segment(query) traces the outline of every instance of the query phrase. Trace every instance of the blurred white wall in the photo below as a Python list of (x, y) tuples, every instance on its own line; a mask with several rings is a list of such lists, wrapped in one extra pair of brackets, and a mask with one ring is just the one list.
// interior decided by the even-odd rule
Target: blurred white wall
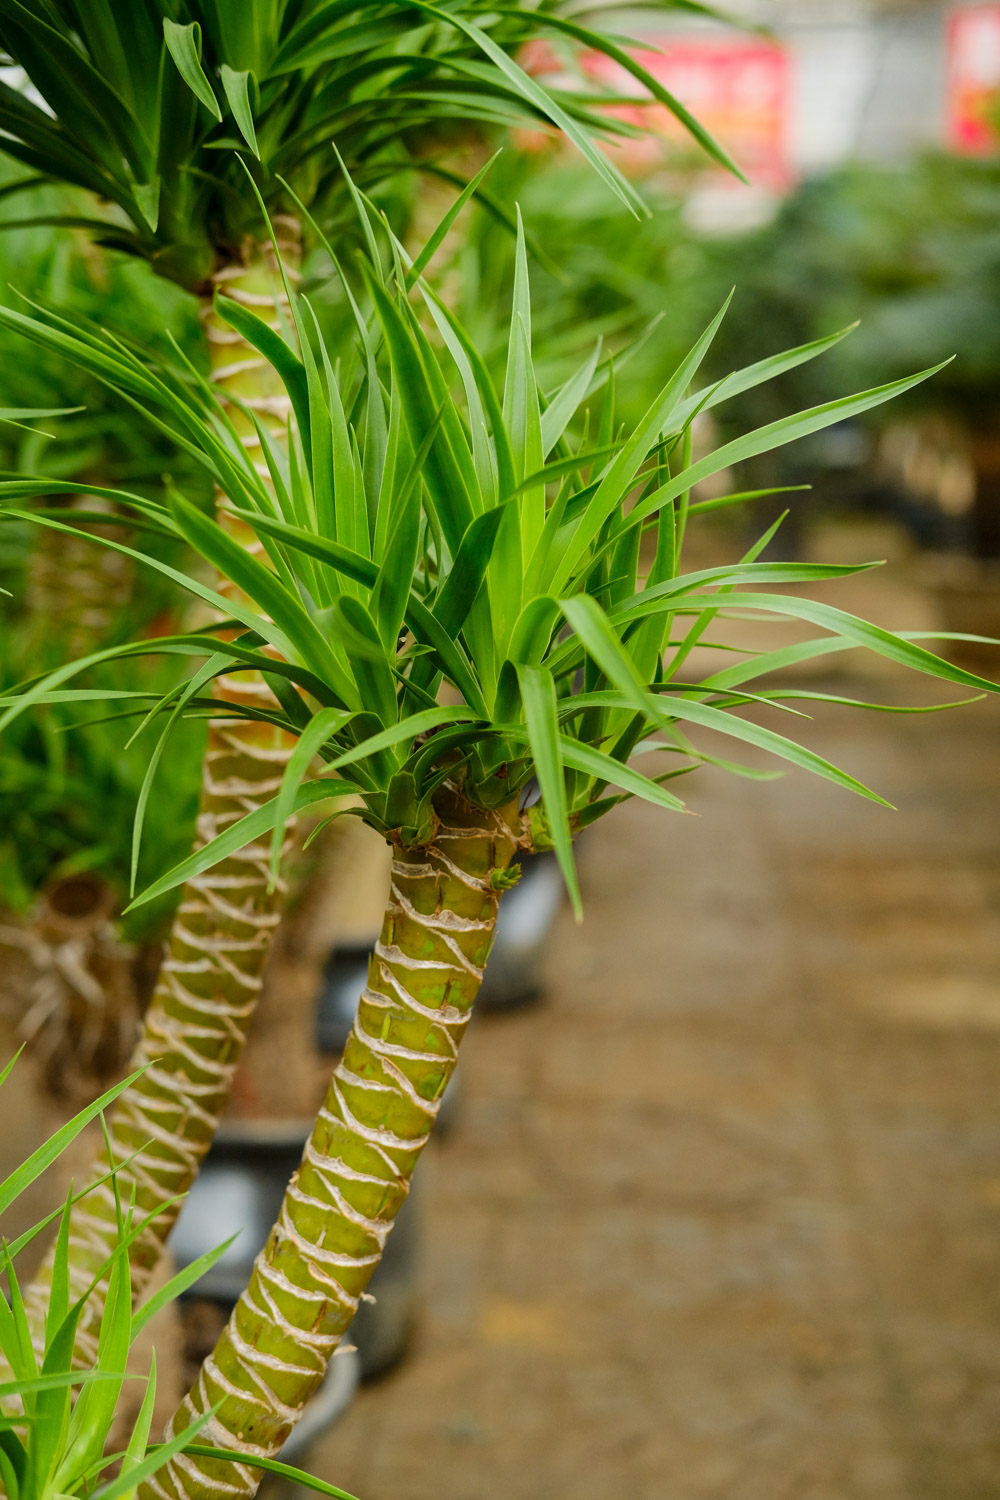
[(788, 144), (795, 164), (807, 173), (852, 156), (895, 161), (920, 148), (943, 143), (945, 99), (945, 32), (947, 7), (940, 5), (916, 7), (889, 14), (857, 5), (830, 0), (820, 7), (803, 0), (794, 5), (781, 5), (786, 17), (773, 24), (793, 55), (793, 102)]

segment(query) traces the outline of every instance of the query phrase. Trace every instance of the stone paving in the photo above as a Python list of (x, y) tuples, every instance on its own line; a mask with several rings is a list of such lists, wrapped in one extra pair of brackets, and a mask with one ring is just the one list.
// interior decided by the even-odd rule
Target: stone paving
[(365, 1500), (961, 1500), (1000, 1498), (1000, 705), (990, 702), (919, 720), (822, 709), (808, 740), (899, 804), (894, 814), (797, 772), (772, 785), (709, 774), (689, 791), (698, 819), (655, 814), (633, 803), (593, 832), (581, 856), (587, 918), (581, 930), (564, 914), (552, 947), (547, 1003), (529, 1012), (477, 1021), (462, 1062), (459, 1128), (424, 1161), (427, 1228), (424, 1313), (411, 1360), (392, 1377), (364, 1391), (345, 1420), (312, 1449), (314, 1470)]

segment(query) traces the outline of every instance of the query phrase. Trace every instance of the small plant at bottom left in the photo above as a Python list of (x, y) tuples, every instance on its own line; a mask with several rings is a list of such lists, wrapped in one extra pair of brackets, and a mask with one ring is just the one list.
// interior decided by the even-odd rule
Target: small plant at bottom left
[[(182, 1451), (247, 1463), (249, 1456), (195, 1442), (204, 1427), (210, 1427), (214, 1411), (205, 1412), (168, 1442), (150, 1442), (156, 1387), (155, 1351), (145, 1376), (126, 1370), (130, 1347), (154, 1314), (184, 1291), (223, 1254), (231, 1240), (210, 1251), (166, 1282), (138, 1308), (133, 1307), (129, 1270), (129, 1248), (147, 1225), (119, 1195), (116, 1178), (125, 1163), (108, 1171), (118, 1211), (118, 1239), (105, 1267), (82, 1294), (73, 1299), (69, 1261), (69, 1222), (73, 1204), (100, 1185), (97, 1181), (75, 1196), (71, 1185), (66, 1203), (12, 1241), (0, 1240), (0, 1274), (5, 1282), (0, 1295), (0, 1494), (11, 1500), (62, 1500), (68, 1496), (93, 1500), (132, 1500), (140, 1483)], [(99, 1117), (103, 1127), (103, 1111), (135, 1079), (134, 1073), (82, 1110), (44, 1142), (0, 1184), (0, 1216), (59, 1157), (86, 1126)], [(56, 1220), (59, 1224), (48, 1305), (42, 1334), (33, 1342), (14, 1265), (21, 1252)], [(108, 1285), (94, 1358), (88, 1368), (74, 1367), (74, 1341), (84, 1306), (100, 1280)], [(114, 1448), (112, 1437), (118, 1432), (120, 1399), (126, 1381), (146, 1384), (139, 1409), (123, 1447)], [(273, 1460), (259, 1465), (337, 1500), (354, 1500), (345, 1491)], [(0, 1092), (18, 1059), (16, 1055), (0, 1072)]]

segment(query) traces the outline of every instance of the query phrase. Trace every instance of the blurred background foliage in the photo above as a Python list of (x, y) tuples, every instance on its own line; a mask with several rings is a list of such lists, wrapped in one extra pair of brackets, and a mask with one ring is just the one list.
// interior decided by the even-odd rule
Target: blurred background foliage
[[(949, 367), (905, 398), (865, 419), (792, 446), (775, 460), (758, 461), (737, 478), (748, 486), (812, 482), (818, 498), (795, 501), (796, 508), (881, 507), (899, 516), (919, 544), (962, 549), (984, 557), (1000, 556), (1000, 458), (987, 436), (1000, 410), (1000, 161), (933, 152), (900, 167), (853, 163), (806, 179), (785, 197), (768, 223), (750, 230), (703, 232), (689, 223), (675, 175), (644, 185), (652, 217), (638, 223), (616, 212), (604, 191), (563, 153), (505, 151), (490, 176), (491, 192), (519, 204), (534, 239), (540, 370), (552, 386), (567, 375), (597, 336), (623, 372), (617, 399), (626, 423), (638, 419), (647, 390), (679, 360), (733, 288), (733, 302), (705, 363), (714, 380), (747, 362), (858, 324), (830, 355), (727, 401), (721, 418), (726, 436), (768, 423), (793, 409), (834, 399), (845, 391), (880, 384), (955, 355)], [(450, 285), (463, 317), (494, 367), (503, 360), (512, 281), (513, 246), (481, 207), (451, 249)], [(938, 449), (930, 482), (907, 457), (921, 443)]]
[[(109, 881), (121, 906), (127, 895), (133, 813), (148, 755), (145, 743), (128, 746), (131, 721), (90, 722), (81, 708), (53, 708), (19, 719), (6, 736), (0, 764), (0, 907), (19, 915), (29, 912), (41, 889), (59, 877), (86, 869)], [(7, 523), (0, 548), (0, 586), (8, 592), (0, 641), (0, 689), (56, 666), (75, 650), (95, 650), (135, 634), (166, 633), (178, 606), (177, 594), (150, 574), (137, 581), (128, 560), (88, 543), (40, 527)], [(27, 351), (20, 340), (0, 333), (0, 361), (8, 407), (81, 409), (21, 425), (0, 422), (0, 469), (96, 485), (119, 485), (144, 494), (160, 490), (167, 478), (192, 499), (207, 505), (211, 489), (198, 467), (97, 382), (43, 351)], [(137, 346), (167, 350), (171, 338), (197, 355), (200, 344), (194, 300), (169, 284), (152, 284), (145, 267), (123, 256), (103, 253), (81, 233), (38, 225), (0, 233), (0, 281), (9, 300), (25, 297), (58, 308), (65, 317), (103, 323)], [(160, 795), (152, 801), (143, 861), (182, 857), (193, 837), (202, 737), (197, 726), (185, 725), (173, 743)], [(17, 214), (48, 215), (73, 206), (73, 194), (42, 187), (20, 197)], [(125, 920), (124, 937), (139, 941), (160, 933), (173, 907), (169, 900)], [(108, 534), (179, 562), (177, 543), (145, 532), (140, 536), (108, 519)], [(176, 675), (175, 663), (135, 665), (135, 686), (148, 685), (151, 673), (165, 688)], [(17, 169), (0, 161), (0, 191)], [(100, 511), (101, 500), (79, 496), (80, 508)], [(0, 203), (0, 225), (15, 216), (10, 203)], [(101, 686), (100, 668), (95, 668), (86, 685)], [(60, 497), (38, 503), (63, 506), (74, 501)]]

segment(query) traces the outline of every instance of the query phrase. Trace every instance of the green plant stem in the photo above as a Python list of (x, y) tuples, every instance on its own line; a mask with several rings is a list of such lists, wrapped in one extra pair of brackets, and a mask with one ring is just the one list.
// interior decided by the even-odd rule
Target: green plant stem
[[(169, 1426), (173, 1433), (221, 1400), (221, 1407), (204, 1432), (206, 1442), (268, 1458), (278, 1453), (320, 1381), (358, 1306), (408, 1188), (415, 1163), (427, 1140), (471, 1013), (492, 941), (500, 895), (494, 875), (507, 869), (524, 839), (517, 803), (489, 813), (473, 807), (448, 786), (436, 798), (438, 826), (428, 846), (394, 851), (390, 896), (355, 1024), (270, 1237), (212, 1355)], [(232, 1500), (253, 1495), (260, 1478), (250, 1467), (180, 1454), (139, 1492), (142, 1500)]]
[[(139, 1295), (155, 1265), (180, 1207), (170, 1201), (189, 1190), (211, 1142), (245, 1043), (279, 915), (283, 886), (268, 891), (270, 843), (265, 837), (187, 884), (175, 915), (158, 982), (130, 1067), (149, 1067), (120, 1098), (108, 1125), (115, 1163), (146, 1147), (118, 1179), (119, 1192), (126, 1198), (134, 1183), (138, 1214), (161, 1210), (131, 1250), (132, 1295)], [(196, 837), (203, 845), (277, 793), (293, 742), (269, 725), (235, 719), (212, 722), (205, 757)], [(209, 296), (203, 308), (213, 381), (223, 400), (235, 395), (283, 440), (289, 400), (272, 368), (214, 313)], [(74, 1207), (69, 1238), (73, 1295), (81, 1295), (118, 1243), (112, 1186), (104, 1181)], [(272, 249), (246, 242), (240, 260), (217, 271), (212, 283), (278, 327), (287, 318), (287, 299)], [(50, 1250), (25, 1298), (33, 1338), (41, 1339), (54, 1259)], [(75, 1350), (81, 1363), (93, 1361), (104, 1298), (99, 1288), (85, 1305)], [(214, 686), (220, 700), (257, 703), (268, 690), (257, 673), (227, 675)], [(279, 220), (281, 257), (294, 275), (298, 252), (298, 224)], [(247, 414), (231, 404), (229, 415), (251, 453), (260, 441)], [(108, 1172), (107, 1157), (102, 1148), (89, 1169), (94, 1183)], [(260, 544), (249, 534), (239, 539), (255, 550)]]

